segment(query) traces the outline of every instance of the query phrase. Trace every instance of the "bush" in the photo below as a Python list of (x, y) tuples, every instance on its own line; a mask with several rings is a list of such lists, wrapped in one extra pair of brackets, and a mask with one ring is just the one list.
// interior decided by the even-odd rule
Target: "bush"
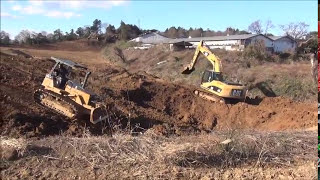
[(123, 49), (124, 50), (128, 48), (133, 47), (138, 45), (139, 44), (135, 42), (125, 41), (118, 41), (115, 43), (111, 43), (106, 45), (106, 46), (103, 50), (104, 57), (109, 61), (119, 63), (121, 63), (117, 65), (122, 65), (126, 64), (126, 59), (123, 53)]
[(272, 54), (267, 51), (263, 41), (255, 41), (255, 42), (247, 46), (244, 50), (242, 54), (243, 58), (248, 59), (248, 58), (250, 59), (254, 58), (259, 60), (260, 61), (272, 61), (271, 55)]
[(314, 84), (312, 80), (304, 79), (289, 77), (282, 77), (283, 81), (279, 83), (279, 85), (274, 89), (277, 95), (282, 95), (287, 96), (293, 99), (294, 100), (305, 100), (306, 98), (310, 98), (310, 96), (316, 96), (317, 94), (316, 84)]

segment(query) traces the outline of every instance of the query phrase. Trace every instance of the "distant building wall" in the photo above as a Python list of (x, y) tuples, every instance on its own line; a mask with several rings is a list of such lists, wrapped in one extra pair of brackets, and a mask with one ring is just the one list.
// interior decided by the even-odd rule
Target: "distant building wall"
[[(262, 35), (258, 35), (247, 39), (243, 39), (215, 40), (205, 40), (205, 45), (211, 49), (215, 49), (219, 48), (220, 49), (224, 49), (230, 51), (241, 51), (247, 46), (252, 43), (256, 41), (262, 40), (264, 42), (267, 49), (273, 49), (273, 41), (270, 39)], [(191, 43), (193, 48), (197, 48), (196, 47), (199, 43), (199, 41), (196, 41), (190, 40), (189, 43)]]
[(274, 41), (274, 51), (277, 52), (283, 53), (284, 52), (288, 52), (292, 51), (291, 52), (295, 51), (297, 46), (296, 42), (291, 39), (287, 37), (283, 37), (283, 38), (278, 39)]

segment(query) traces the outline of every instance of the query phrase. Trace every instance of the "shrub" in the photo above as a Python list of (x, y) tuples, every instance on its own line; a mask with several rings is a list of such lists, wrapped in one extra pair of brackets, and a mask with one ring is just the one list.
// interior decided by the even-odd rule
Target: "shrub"
[(259, 60), (260, 61), (272, 61), (271, 55), (272, 54), (267, 51), (263, 41), (255, 41), (255, 42), (247, 46), (244, 50), (242, 54), (243, 58), (248, 59), (248, 58), (250, 59), (254, 58)]
[(287, 77), (282, 77), (283, 81), (280, 82), (278, 86), (274, 89), (277, 95), (282, 95), (287, 96), (295, 100), (305, 100), (306, 98), (310, 98), (310, 96), (316, 96), (317, 92), (316, 88), (316, 84), (314, 84), (312, 80), (308, 80), (308, 79), (303, 80), (299, 78)]

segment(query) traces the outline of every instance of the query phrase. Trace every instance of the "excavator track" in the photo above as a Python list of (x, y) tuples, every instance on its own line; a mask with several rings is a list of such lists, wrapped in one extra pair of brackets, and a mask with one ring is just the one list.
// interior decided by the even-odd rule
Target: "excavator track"
[(223, 98), (213, 94), (209, 93), (199, 90), (195, 90), (194, 93), (196, 95), (199, 97), (204, 98), (202, 99), (208, 100), (213, 102), (226, 103), (226, 100)]
[(238, 99), (230, 99), (221, 97), (214, 94), (205, 92), (200, 90), (194, 90), (194, 94), (206, 100), (208, 100), (212, 102), (217, 102), (225, 104), (234, 104), (242, 101), (244, 100)]
[(63, 115), (71, 119), (74, 119), (79, 116), (79, 111), (76, 104), (72, 101), (58, 94), (48, 90), (42, 89), (38, 89), (34, 94), (34, 99), (36, 103), (55, 112), (56, 113)]

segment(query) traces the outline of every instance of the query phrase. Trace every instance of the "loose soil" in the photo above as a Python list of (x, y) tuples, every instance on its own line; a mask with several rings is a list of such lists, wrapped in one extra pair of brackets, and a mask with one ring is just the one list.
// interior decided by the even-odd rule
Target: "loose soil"
[[(90, 66), (93, 72), (88, 87), (101, 96), (112, 114), (113, 120), (125, 126), (129, 122), (134, 126), (139, 126), (145, 129), (156, 126), (160, 133), (167, 134), (172, 131), (177, 134), (203, 131), (210, 132), (215, 130), (238, 129), (254, 129), (263, 131), (308, 129), (316, 126), (316, 104), (309, 103), (295, 102), (289, 99), (281, 97), (257, 99), (249, 99), (245, 102), (230, 105), (209, 102), (197, 97), (192, 93), (196, 86), (186, 86), (166, 81), (143, 72), (131, 73), (124, 69), (110, 65), (106, 67)], [(2, 135), (19, 136), (23, 135), (32, 136), (66, 133), (76, 134), (82, 132), (84, 124), (92, 129), (92, 133), (99, 134), (108, 133), (99, 126), (95, 127), (83, 119), (73, 123), (63, 117), (38, 106), (33, 102), (33, 93), (40, 85), (43, 78), (54, 63), (45, 58), (36, 58), (11, 55), (1, 52), (1, 87), (0, 91), (2, 108), (1, 109), (1, 119)]]
[[(304, 130), (316, 130), (316, 102), (297, 102), (285, 97), (248, 98), (245, 102), (230, 104), (211, 103), (195, 96), (193, 92), (197, 87), (191, 84), (185, 84), (178, 81), (174, 82), (167, 78), (159, 78), (151, 71), (147, 72), (137, 68), (132, 71), (124, 66), (119, 66), (103, 59), (99, 53), (100, 47), (87, 47), (81, 44), (73, 49), (62, 44), (63, 50), (57, 46), (34, 49), (25, 47), (21, 48), (11, 47), (1, 48), (0, 70), (1, 162), (1, 178), (6, 179), (166, 179), (315, 179), (316, 175), (315, 161), (316, 157), (316, 138), (313, 131)], [(38, 89), (45, 75), (54, 64), (48, 58), (52, 56), (73, 60), (88, 66), (93, 73), (89, 79), (88, 88), (99, 94), (107, 107), (111, 122), (94, 125), (84, 119), (73, 121), (35, 104), (32, 93)]]

